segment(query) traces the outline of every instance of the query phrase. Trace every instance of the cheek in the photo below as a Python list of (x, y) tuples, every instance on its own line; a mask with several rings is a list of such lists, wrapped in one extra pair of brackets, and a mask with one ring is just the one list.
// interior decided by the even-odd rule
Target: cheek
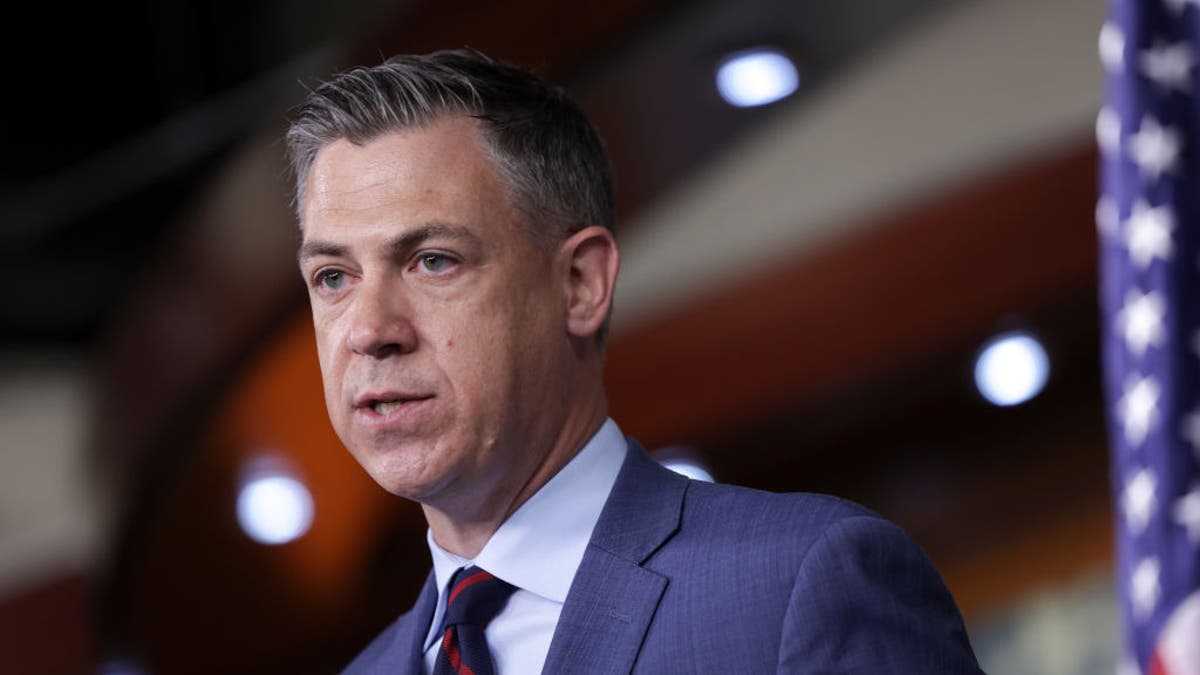
[(503, 405), (511, 377), (514, 342), (512, 323), (500, 303), (473, 303), (442, 314), (437, 327), (437, 334), (428, 336), (426, 344), (435, 349), (438, 366), (450, 382), (456, 394), (464, 403), (476, 409), (490, 405)]
[(458, 327), (447, 325), (443, 326), (445, 332), (429, 342), (437, 351), (436, 359), (441, 367), (456, 383), (466, 386), (471, 391), (477, 390), (492, 380), (497, 379), (504, 368), (508, 341), (507, 337), (501, 334), (499, 326), (476, 313), (474, 320)]
[(332, 373), (331, 371), (333, 354), (331, 347), (331, 339), (328, 333), (326, 332), (318, 325), (315, 332), (315, 338), (318, 360), (321, 370), (323, 378), (327, 381)]
[(318, 310), (314, 309), (312, 313), (315, 339), (319, 357), (323, 370), (338, 357), (337, 345), (343, 344), (344, 327), (340, 316), (327, 306)]
[(336, 408), (335, 404), (339, 399), (342, 384), (343, 368), (338, 364), (339, 352), (336, 348), (336, 336), (327, 322), (322, 322), (320, 317), (314, 316), (315, 339), (318, 359), (327, 406), (331, 415), (336, 414)]

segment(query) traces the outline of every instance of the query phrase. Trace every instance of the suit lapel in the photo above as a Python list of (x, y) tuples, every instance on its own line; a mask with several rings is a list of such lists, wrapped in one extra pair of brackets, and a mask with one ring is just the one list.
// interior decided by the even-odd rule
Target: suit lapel
[(394, 622), (363, 650), (343, 672), (344, 675), (424, 675), (423, 656), (425, 638), (432, 619), (438, 596), (435, 578), (431, 571), (414, 606)]
[(432, 620), (438, 597), (438, 591), (434, 575), (431, 570), (415, 604), (408, 614), (408, 620), (403, 622), (395, 637), (395, 649), (391, 652), (398, 656), (400, 662), (384, 668), (382, 672), (397, 673), (404, 675), (424, 675), (424, 643)]
[(631, 671), (655, 612), (668, 583), (668, 578), (641, 565), (679, 528), (687, 480), (659, 466), (635, 440), (629, 439), (629, 447), (625, 461), (599, 519), (565, 602), (544, 667), (543, 673), (627, 673)]

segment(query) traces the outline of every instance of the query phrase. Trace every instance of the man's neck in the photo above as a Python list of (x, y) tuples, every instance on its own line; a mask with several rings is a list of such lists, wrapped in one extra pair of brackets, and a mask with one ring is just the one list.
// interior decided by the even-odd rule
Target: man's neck
[(607, 419), (607, 406), (602, 396), (598, 403), (565, 420), (555, 440), (538, 463), (527, 470), (525, 480), (508, 486), (500, 486), (496, 494), (487, 495), (482, 503), (491, 505), (478, 511), (476, 517), (463, 517), (426, 503), (422, 506), (434, 540), (445, 550), (467, 559), (473, 559), (482, 549), (498, 528), (522, 505), (574, 458)]

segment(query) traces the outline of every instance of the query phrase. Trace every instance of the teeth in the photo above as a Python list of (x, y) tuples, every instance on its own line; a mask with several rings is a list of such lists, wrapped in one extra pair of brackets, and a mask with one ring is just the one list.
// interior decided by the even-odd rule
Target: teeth
[(373, 410), (379, 414), (385, 415), (398, 408), (406, 401), (403, 400), (394, 400), (390, 401), (381, 401), (377, 402), (372, 405)]

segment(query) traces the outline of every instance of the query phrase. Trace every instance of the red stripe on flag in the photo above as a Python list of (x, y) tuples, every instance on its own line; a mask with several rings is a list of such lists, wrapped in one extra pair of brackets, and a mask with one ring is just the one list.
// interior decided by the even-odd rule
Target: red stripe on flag
[(1157, 650), (1152, 653), (1149, 665), (1149, 671), (1147, 675), (1170, 675), (1169, 671), (1166, 668)]

